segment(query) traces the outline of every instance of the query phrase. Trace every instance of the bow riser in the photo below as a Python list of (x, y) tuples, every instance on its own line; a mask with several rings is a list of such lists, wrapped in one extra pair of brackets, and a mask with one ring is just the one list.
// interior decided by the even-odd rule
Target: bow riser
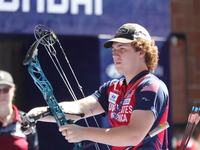
[[(38, 59), (37, 56), (33, 56), (35, 57), (32, 57), (32, 61), (29, 64), (28, 70), (36, 85), (42, 93), (45, 100), (47, 104), (48, 105), (51, 112), (55, 119), (58, 126), (69, 124), (72, 124), (73, 122), (71, 119), (67, 120), (65, 117), (65, 115), (58, 103), (53, 93), (53, 89), (50, 83), (47, 79), (43, 72)], [(75, 143), (75, 145), (74, 150), (82, 150), (82, 146), (81, 143)]]

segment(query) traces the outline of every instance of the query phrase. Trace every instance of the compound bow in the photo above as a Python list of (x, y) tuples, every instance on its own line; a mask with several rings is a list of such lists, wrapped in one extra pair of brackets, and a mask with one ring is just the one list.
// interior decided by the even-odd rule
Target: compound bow
[[(28, 67), (28, 71), (32, 78), (33, 78), (34, 82), (39, 89), (42, 93), (45, 100), (49, 108), (50, 113), (44, 113), (39, 117), (43, 117), (50, 114), (55, 118), (56, 122), (59, 126), (67, 124), (72, 124), (75, 122), (72, 120), (67, 120), (65, 114), (62, 110), (62, 109), (59, 105), (53, 93), (53, 89), (51, 84), (50, 83), (47, 79), (42, 69), (39, 61), (37, 55), (38, 55), (38, 51), (37, 47), (41, 44), (44, 46), (48, 53), (51, 59), (59, 73), (70, 93), (74, 100), (77, 100), (76, 96), (64, 72), (61, 66), (57, 57), (56, 56), (56, 51), (54, 47), (52, 46), (57, 42), (58, 42), (61, 49), (69, 66), (83, 96), (85, 97), (81, 87), (73, 71), (71, 66), (61, 45), (57, 37), (52, 30), (48, 28), (43, 25), (37, 25), (35, 28), (34, 33), (36, 40), (31, 46), (28, 51), (23, 62), (24, 65), (29, 65)], [(26, 116), (27, 121), (28, 121), (29, 127), (35, 125), (33, 122), (34, 122), (39, 118), (30, 117)], [(83, 147), (81, 143), (74, 143), (75, 146), (73, 150), (82, 150), (85, 146)], [(82, 112), (81, 114), (77, 114), (75, 115), (80, 115), (82, 118), (84, 115)], [(98, 145), (95, 142), (96, 149), (99, 149)], [(98, 123), (94, 116), (93, 116), (98, 126), (99, 127)], [(86, 119), (84, 118), (87, 125), (88, 126), (89, 126)], [(27, 122), (26, 123), (22, 125), (26, 126)], [(27, 127), (23, 127), (24, 130)], [(54, 56), (54, 60), (52, 56)]]

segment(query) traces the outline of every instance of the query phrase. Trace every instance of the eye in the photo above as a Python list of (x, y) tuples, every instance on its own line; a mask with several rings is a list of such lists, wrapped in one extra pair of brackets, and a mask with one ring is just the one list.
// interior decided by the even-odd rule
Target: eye
[(121, 46), (120, 51), (125, 51), (127, 49), (123, 47), (122, 48)]

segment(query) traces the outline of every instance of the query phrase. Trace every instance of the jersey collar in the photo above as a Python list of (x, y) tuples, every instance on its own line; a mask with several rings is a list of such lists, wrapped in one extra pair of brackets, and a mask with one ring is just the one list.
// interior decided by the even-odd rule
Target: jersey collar
[(141, 78), (141, 77), (150, 73), (150, 71), (149, 70), (145, 70), (141, 72), (134, 77), (133, 77), (129, 83), (130, 84), (134, 83), (136, 81)]

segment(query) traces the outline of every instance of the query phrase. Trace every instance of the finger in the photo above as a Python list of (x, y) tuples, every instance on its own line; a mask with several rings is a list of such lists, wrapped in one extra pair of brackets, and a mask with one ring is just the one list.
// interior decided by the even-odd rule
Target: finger
[(67, 130), (63, 130), (65, 131), (62, 131), (62, 135), (65, 136), (67, 135)]
[(32, 131), (30, 128), (23, 132), (24, 134), (28, 135), (33, 132)]
[(61, 132), (68, 129), (68, 125), (64, 125), (59, 127), (59, 131)]

